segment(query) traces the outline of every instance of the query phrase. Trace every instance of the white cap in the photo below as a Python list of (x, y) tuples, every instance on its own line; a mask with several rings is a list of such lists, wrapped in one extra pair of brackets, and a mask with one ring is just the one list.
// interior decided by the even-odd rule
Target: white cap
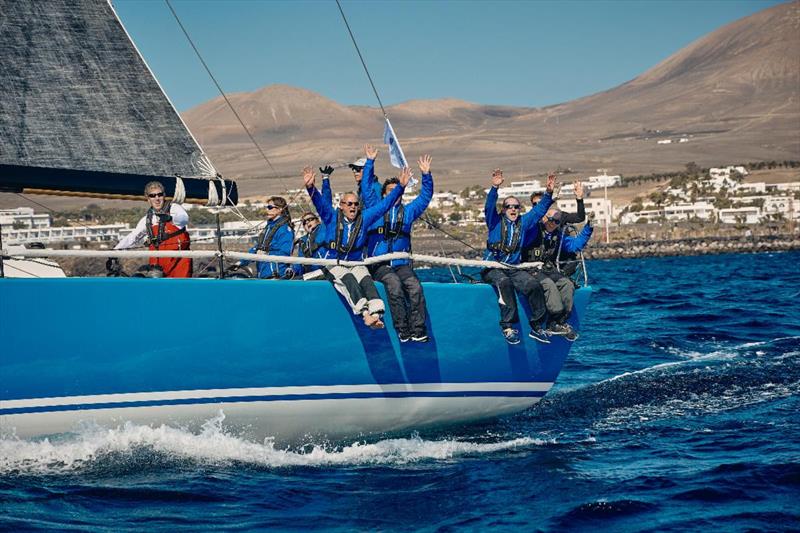
[(356, 160), (352, 163), (348, 165), (350, 168), (357, 167), (363, 168), (366, 165), (367, 159), (363, 157)]

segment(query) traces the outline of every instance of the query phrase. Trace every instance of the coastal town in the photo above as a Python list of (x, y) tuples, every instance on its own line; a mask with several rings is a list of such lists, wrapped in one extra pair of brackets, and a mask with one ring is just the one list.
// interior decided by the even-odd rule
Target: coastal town
[[(622, 257), (656, 255), (690, 255), (730, 251), (798, 248), (797, 223), (800, 218), (800, 162), (788, 161), (782, 163), (733, 165), (703, 169), (689, 162), (684, 170), (665, 175), (627, 177), (600, 169), (597, 174), (583, 177), (568, 170), (559, 170), (562, 186), (556, 195), (559, 208), (569, 213), (578, 210), (573, 183), (580, 180), (584, 185), (584, 206), (587, 214), (594, 218), (598, 231), (587, 253), (587, 257)], [(3, 244), (68, 248), (109, 248), (130, 233), (141, 214), (139, 209), (112, 209), (90, 205), (76, 211), (51, 212), (42, 205), (0, 210), (0, 226)], [(470, 255), (468, 246), (481, 249), (484, 236), (484, 214), (485, 186), (470, 186), (458, 191), (438, 191), (434, 193), (426, 217), (414, 227), (416, 248), (427, 253)], [(265, 202), (257, 198), (246, 199), (236, 212), (222, 212), (220, 231), (227, 247), (245, 248), (259, 233)], [(188, 229), (192, 243), (213, 246), (217, 233), (215, 215), (206, 208), (185, 204), (192, 222)], [(543, 179), (535, 178), (507, 182), (499, 191), (499, 197), (515, 196), (524, 202), (533, 194), (544, 192)], [(301, 204), (308, 202), (303, 190), (291, 190), (286, 194)], [(405, 195), (405, 201), (413, 200), (415, 193), (412, 187)], [(634, 247), (621, 248), (614, 243), (637, 243)], [(297, 236), (302, 235), (302, 229), (297, 226)], [(442, 238), (443, 231), (452, 238)]]

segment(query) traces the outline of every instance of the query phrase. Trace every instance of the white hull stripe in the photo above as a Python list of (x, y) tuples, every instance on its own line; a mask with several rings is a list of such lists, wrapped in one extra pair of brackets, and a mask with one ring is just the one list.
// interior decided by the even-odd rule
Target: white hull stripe
[(342, 399), (425, 397), (474, 397), (478, 396), (511, 397), (541, 397), (553, 386), (550, 382), (505, 382), (499, 383), (396, 384), (382, 385), (354, 385), (295, 387), (284, 387), (200, 390), (79, 396), (0, 401), (0, 415), (72, 410), (218, 403)]

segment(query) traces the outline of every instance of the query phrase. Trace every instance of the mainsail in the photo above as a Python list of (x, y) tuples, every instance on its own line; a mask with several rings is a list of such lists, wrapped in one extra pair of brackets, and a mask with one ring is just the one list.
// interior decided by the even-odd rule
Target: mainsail
[(235, 204), (238, 196), (235, 182), (222, 179), (182, 121), (130, 39), (108, 0), (0, 0), (0, 187), (0, 191), (75, 194), (118, 198), (141, 197), (145, 183), (159, 179), (173, 196), (184, 188), (186, 200)]

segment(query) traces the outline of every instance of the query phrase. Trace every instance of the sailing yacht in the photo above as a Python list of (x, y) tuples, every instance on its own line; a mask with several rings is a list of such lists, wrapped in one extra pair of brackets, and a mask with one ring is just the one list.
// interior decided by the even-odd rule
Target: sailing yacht
[[(538, 402), (553, 385), (572, 344), (556, 336), (549, 345), (527, 339), (509, 346), (498, 332), (497, 296), (488, 284), (425, 283), (431, 341), (399, 344), (387, 315), (387, 329), (374, 331), (351, 314), (328, 282), (223, 279), (72, 278), (4, 278), (0, 281), (0, 432), (26, 438), (68, 432), (87, 422), (110, 428), (128, 422), (199, 429), (205, 421), (222, 416), (227, 430), (248, 438), (293, 441), (312, 434), (336, 438), (475, 422), (523, 410)], [(0, 191), (139, 199), (146, 182), (160, 180), (175, 201), (199, 201), (208, 205), (233, 206), (239, 198), (235, 182), (221, 177), (170, 103), (107, 0), (0, 0), (0, 77), (4, 82), (0, 105)], [(586, 285), (576, 290), (572, 326), (579, 330), (592, 290)]]

